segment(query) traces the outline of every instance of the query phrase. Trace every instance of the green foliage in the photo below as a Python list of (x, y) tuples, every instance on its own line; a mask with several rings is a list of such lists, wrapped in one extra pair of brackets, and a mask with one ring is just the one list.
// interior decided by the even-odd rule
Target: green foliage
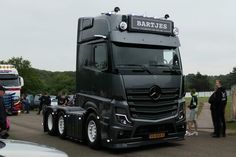
[(196, 91), (206, 91), (211, 90), (211, 87), (208, 76), (207, 75), (203, 75), (198, 72), (197, 74), (191, 74), (187, 75), (186, 80), (186, 86), (189, 92), (192, 89), (196, 89)]
[(39, 79), (42, 80), (44, 87), (43, 89), (51, 94), (56, 95), (60, 92), (63, 91), (67, 93), (75, 93), (75, 72), (69, 72), (71, 71), (65, 72), (53, 72), (42, 70), (35, 69), (39, 75)]
[(210, 91), (214, 90), (215, 82), (215, 80), (219, 79), (221, 80), (223, 85), (226, 89), (230, 89), (232, 85), (235, 85), (236, 83), (236, 67), (234, 67), (231, 73), (225, 75), (213, 76), (203, 75), (198, 72), (197, 74), (188, 74), (186, 77), (186, 90), (189, 91), (193, 88), (194, 88), (198, 91)]

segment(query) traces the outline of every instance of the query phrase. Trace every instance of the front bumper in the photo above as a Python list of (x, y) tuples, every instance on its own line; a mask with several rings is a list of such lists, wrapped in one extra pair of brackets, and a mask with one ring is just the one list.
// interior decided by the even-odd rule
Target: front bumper
[[(101, 130), (103, 135), (107, 133), (110, 133), (106, 136), (102, 136), (102, 142), (103, 146), (111, 148), (128, 148), (137, 147), (145, 145), (156, 144), (171, 141), (185, 140), (184, 139), (186, 128), (186, 123), (184, 118), (182, 121), (177, 122), (176, 119), (171, 119), (169, 120), (168, 120), (156, 123), (150, 122), (135, 122), (134, 125), (129, 127), (125, 126), (118, 125), (114, 125), (110, 127), (105, 130)], [(149, 135), (153, 133), (165, 133), (165, 137), (161, 138), (153, 139), (149, 139)]]

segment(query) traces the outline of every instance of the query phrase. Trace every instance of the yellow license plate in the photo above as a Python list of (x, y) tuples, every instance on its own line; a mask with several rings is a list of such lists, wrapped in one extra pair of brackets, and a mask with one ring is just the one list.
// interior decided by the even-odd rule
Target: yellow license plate
[(149, 135), (149, 139), (157, 139), (164, 138), (165, 137), (165, 133), (152, 133)]

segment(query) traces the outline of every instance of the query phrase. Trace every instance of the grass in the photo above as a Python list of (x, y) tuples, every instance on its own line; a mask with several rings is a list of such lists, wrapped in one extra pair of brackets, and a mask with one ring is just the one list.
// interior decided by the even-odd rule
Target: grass
[[(236, 132), (236, 122), (234, 121), (232, 121), (231, 103), (232, 103), (231, 96), (229, 96), (228, 99), (226, 108), (225, 112), (225, 116), (226, 120), (227, 129), (232, 130), (234, 132)], [(201, 113), (202, 109), (203, 106), (206, 101), (207, 103), (209, 98), (207, 97), (198, 97), (198, 116)], [(186, 106), (188, 106), (190, 104), (191, 98), (185, 98), (186, 102)]]

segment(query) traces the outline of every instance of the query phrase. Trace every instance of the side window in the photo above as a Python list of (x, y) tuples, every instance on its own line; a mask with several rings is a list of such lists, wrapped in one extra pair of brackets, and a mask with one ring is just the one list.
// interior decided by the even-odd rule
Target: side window
[(106, 44), (100, 44), (95, 46), (94, 47), (94, 53), (93, 57), (94, 57), (93, 67), (97, 68), (99, 70), (106, 70), (108, 65), (108, 61), (107, 50)]
[(92, 46), (90, 45), (80, 45), (79, 52), (79, 66), (81, 67), (88, 66), (86, 67), (90, 66), (92, 61), (91, 60), (92, 57), (91, 56)]

